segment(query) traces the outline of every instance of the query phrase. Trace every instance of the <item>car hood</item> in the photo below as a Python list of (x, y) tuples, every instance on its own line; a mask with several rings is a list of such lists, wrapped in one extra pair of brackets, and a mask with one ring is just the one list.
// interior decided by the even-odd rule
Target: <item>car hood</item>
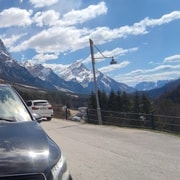
[(5, 175), (17, 174), (34, 173), (42, 173), (53, 166), (59, 159), (61, 155), (60, 150), (56, 144), (51, 140), (40, 126), (35, 120), (31, 122), (18, 122), (6, 123), (0, 122), (0, 176)]

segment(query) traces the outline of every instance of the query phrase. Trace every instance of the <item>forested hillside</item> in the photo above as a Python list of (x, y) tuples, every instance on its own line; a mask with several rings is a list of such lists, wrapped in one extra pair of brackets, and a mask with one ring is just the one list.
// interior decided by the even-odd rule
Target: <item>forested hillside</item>
[(169, 115), (176, 116), (180, 116), (180, 85), (178, 85), (178, 86), (174, 88), (170, 91), (168, 91), (161, 96), (156, 100), (155, 101), (156, 109), (158, 114)]
[[(102, 110), (106, 110), (124, 112), (140, 113), (144, 113), (148, 114), (153, 112), (153, 113), (157, 114), (173, 116), (180, 116), (180, 85), (179, 85), (168, 91), (156, 99), (152, 99), (145, 93), (139, 92), (137, 91), (136, 93), (132, 94), (128, 94), (124, 92), (119, 92), (110, 91), (112, 92), (108, 95), (104, 92), (99, 91), (100, 106)], [(89, 98), (88, 103), (88, 107), (92, 109), (96, 109), (96, 100), (95, 95), (96, 94), (92, 93)]]
[[(111, 91), (111, 92), (108, 96), (105, 92), (101, 92), (99, 91), (100, 106), (102, 110), (115, 111), (124, 112), (143, 113), (149, 114), (150, 113), (153, 111), (153, 104), (149, 98), (144, 94), (141, 94), (137, 92), (133, 95), (130, 95), (125, 92), (122, 92), (122, 93), (118, 91), (118, 92)], [(96, 102), (95, 95), (93, 92), (89, 98), (88, 105), (88, 107), (91, 109), (96, 109)]]

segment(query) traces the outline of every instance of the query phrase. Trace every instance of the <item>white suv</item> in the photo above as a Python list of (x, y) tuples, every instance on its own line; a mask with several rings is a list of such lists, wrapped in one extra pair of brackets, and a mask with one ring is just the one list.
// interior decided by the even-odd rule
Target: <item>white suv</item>
[(30, 109), (31, 114), (32, 113), (40, 114), (42, 118), (47, 118), (47, 120), (51, 120), (53, 116), (53, 109), (51, 104), (46, 100), (30, 100), (25, 103), (27, 104), (29, 111)]

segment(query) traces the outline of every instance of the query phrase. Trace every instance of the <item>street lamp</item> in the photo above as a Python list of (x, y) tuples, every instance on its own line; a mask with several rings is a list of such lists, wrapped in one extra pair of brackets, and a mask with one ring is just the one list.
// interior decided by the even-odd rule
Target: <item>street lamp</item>
[(117, 63), (114, 59), (113, 57), (108, 57), (103, 55), (99, 50), (99, 48), (98, 50), (96, 46), (96, 48), (100, 53), (102, 56), (102, 58), (95, 58), (94, 55), (94, 44), (92, 40), (90, 39), (89, 38), (90, 47), (91, 57), (92, 63), (93, 75), (94, 81), (94, 85), (96, 97), (97, 109), (97, 113), (98, 121), (99, 125), (102, 125), (102, 121), (101, 110), (99, 100), (98, 89), (96, 77), (95, 66), (95, 59), (111, 58), (112, 58), (111, 62), (109, 63), (112, 64), (117, 64)]
[(117, 62), (112, 55), (112, 59), (110, 63), (112, 65), (113, 64), (117, 64)]

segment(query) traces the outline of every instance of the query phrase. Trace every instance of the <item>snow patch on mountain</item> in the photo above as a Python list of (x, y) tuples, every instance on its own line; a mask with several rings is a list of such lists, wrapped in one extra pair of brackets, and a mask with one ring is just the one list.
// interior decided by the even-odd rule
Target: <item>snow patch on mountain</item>
[(49, 68), (44, 68), (44, 66), (40, 64), (36, 64), (29, 61), (24, 61), (26, 62), (20, 63), (27, 69), (28, 69), (29, 72), (35, 77), (37, 77), (44, 81), (45, 81), (47, 77), (48, 77), (52, 70)]
[(88, 86), (89, 82), (92, 82), (93, 79), (92, 74), (81, 62), (77, 61), (76, 62), (63, 69), (59, 74), (59, 76), (67, 81), (72, 81), (80, 83), (84, 88)]
[[(92, 92), (90, 91), (94, 90), (94, 83), (93, 72), (85, 67), (85, 66), (82, 62), (78, 61), (77, 61), (65, 68), (58, 74), (59, 76), (67, 81), (71, 81), (79, 83), (81, 86), (87, 90), (87, 92)], [(117, 82), (109, 77), (100, 72), (101, 71), (96, 70), (96, 75), (97, 85), (99, 89), (109, 93), (112, 90), (116, 91), (118, 90), (123, 91), (130, 92), (134, 91), (134, 89), (124, 84)]]
[(136, 89), (140, 91), (146, 91), (159, 88), (163, 87), (163, 86), (169, 82), (168, 80), (160, 80), (156, 82), (141, 82), (136, 85), (135, 88)]

